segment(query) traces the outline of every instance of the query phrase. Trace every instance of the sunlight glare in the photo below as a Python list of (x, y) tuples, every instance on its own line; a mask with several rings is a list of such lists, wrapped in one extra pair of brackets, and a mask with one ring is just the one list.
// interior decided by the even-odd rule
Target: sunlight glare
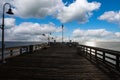
[(85, 45), (90, 46), (96, 46), (96, 43), (94, 42), (86, 42)]

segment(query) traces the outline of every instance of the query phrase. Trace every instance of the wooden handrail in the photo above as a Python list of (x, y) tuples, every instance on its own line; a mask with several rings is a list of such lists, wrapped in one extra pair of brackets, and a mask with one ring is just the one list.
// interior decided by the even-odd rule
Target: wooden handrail
[(93, 61), (97, 60), (97, 62), (99, 58), (99, 61), (103, 61), (101, 62), (110, 66), (116, 70), (120, 72), (120, 51), (111, 50), (102, 48), (89, 46), (83, 45), (79, 45), (78, 48), (81, 54), (82, 53), (84, 55), (86, 55), (84, 56), (90, 59), (91, 60), (95, 60)]
[[(38, 50), (46, 46), (48, 44), (44, 43), (43, 44), (39, 44), (29, 45), (23, 46), (11, 47), (5, 48), (4, 58), (6, 58), (4, 59), (8, 58), (18, 55), (25, 53), (32, 53), (33, 51)], [(0, 55), (0, 61), (1, 59), (1, 54)], [(1, 48), (0, 51), (1, 52)]]

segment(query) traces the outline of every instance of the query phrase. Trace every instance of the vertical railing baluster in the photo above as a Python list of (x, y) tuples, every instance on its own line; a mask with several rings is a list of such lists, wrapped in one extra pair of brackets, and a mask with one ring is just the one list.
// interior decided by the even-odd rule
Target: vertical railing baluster
[(20, 48), (20, 54), (22, 54), (22, 48)]
[(116, 55), (116, 69), (119, 70), (120, 70), (119, 67), (119, 55)]
[(85, 56), (87, 56), (86, 49), (86, 47), (84, 47)]
[(33, 45), (30, 45), (29, 48), (29, 52), (32, 53), (33, 53)]
[[(114, 51), (106, 49), (101, 48), (93, 47), (82, 45), (80, 45), (81, 49), (81, 53), (82, 51), (85, 55), (85, 57), (91, 61), (95, 60), (96, 63), (98, 63), (102, 61), (102, 63), (109, 65), (110, 65), (110, 68), (113, 68), (114, 65), (115, 68), (113, 69), (115, 69), (120, 72), (120, 58), (119, 51), (116, 51), (114, 55)], [(105, 54), (109, 54), (117, 57), (116, 58), (116, 60), (114, 60), (115, 58), (110, 56), (108, 56)], [(115, 61), (115, 65), (114, 62), (110, 62), (113, 61)], [(92, 53), (94, 53), (94, 54), (93, 56)], [(110, 61), (108, 60), (112, 60)], [(94, 49), (94, 52), (93, 51)]]
[(10, 56), (14, 55), (13, 54), (13, 50), (10, 50)]
[(105, 64), (105, 52), (103, 52), (103, 61)]
[(91, 47), (90, 49), (89, 47), (90, 51), (89, 49), (90, 53), (90, 59), (92, 59)]
[(88, 55), (87, 52), (87, 47), (85, 47), (85, 51), (86, 55)]
[(95, 49), (95, 59), (97, 62), (97, 49)]

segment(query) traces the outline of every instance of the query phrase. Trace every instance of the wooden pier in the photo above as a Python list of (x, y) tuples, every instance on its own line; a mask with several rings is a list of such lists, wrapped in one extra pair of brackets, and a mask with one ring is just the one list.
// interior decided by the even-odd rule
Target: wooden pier
[(41, 49), (33, 52), (21, 54), (21, 55), (11, 58), (6, 59), (6, 62), (8, 63), (2, 64), (0, 66), (0, 80), (120, 80), (120, 76), (118, 71), (118, 73), (113, 71), (109, 71), (104, 68), (104, 70), (98, 65), (100, 64), (94, 63), (87, 58), (86, 59), (84, 55), (80, 55), (84, 52), (79, 52), (77, 47), (75, 46), (66, 46), (68, 45), (60, 46), (55, 45), (46, 49)]

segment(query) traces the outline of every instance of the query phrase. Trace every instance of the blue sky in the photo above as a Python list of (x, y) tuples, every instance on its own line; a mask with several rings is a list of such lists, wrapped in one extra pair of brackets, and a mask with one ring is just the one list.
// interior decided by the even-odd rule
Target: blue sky
[[(13, 6), (13, 10), (15, 14), (14, 16), (9, 16), (5, 17), (9, 20), (6, 20), (6, 27), (10, 27), (6, 29), (6, 40), (10, 40), (11, 41), (15, 40), (32, 41), (39, 41), (42, 37), (42, 41), (44, 39), (43, 36), (38, 35), (38, 33), (40, 34), (45, 33), (43, 34), (53, 33), (52, 37), (57, 37), (56, 39), (59, 41), (61, 41), (61, 24), (64, 24), (64, 40), (67, 41), (68, 41), (69, 36), (75, 41), (120, 41), (120, 4), (119, 6), (120, 1), (118, 0), (72, 0), (45, 0), (47, 1), (41, 0), (42, 1), (34, 0), (23, 0), (25, 1), (19, 0), (14, 0), (8, 1), (10, 0), (4, 0), (6, 1), (1, 0), (1, 6), (6, 2), (8, 2), (12, 4)], [(32, 29), (35, 27), (34, 26), (39, 29)], [(24, 27), (22, 26), (25, 26), (25, 30), (23, 30)], [(12, 36), (8, 34), (12, 33)], [(13, 24), (13, 26), (9, 25), (12, 24)], [(37, 30), (36, 31), (31, 31), (33, 30)], [(33, 32), (33, 34), (31, 34), (31, 32)], [(29, 31), (30, 33), (28, 36)], [(35, 38), (37, 39), (32, 39)], [(23, 35), (24, 33), (24, 37)], [(18, 36), (19, 34), (19, 38)]]

